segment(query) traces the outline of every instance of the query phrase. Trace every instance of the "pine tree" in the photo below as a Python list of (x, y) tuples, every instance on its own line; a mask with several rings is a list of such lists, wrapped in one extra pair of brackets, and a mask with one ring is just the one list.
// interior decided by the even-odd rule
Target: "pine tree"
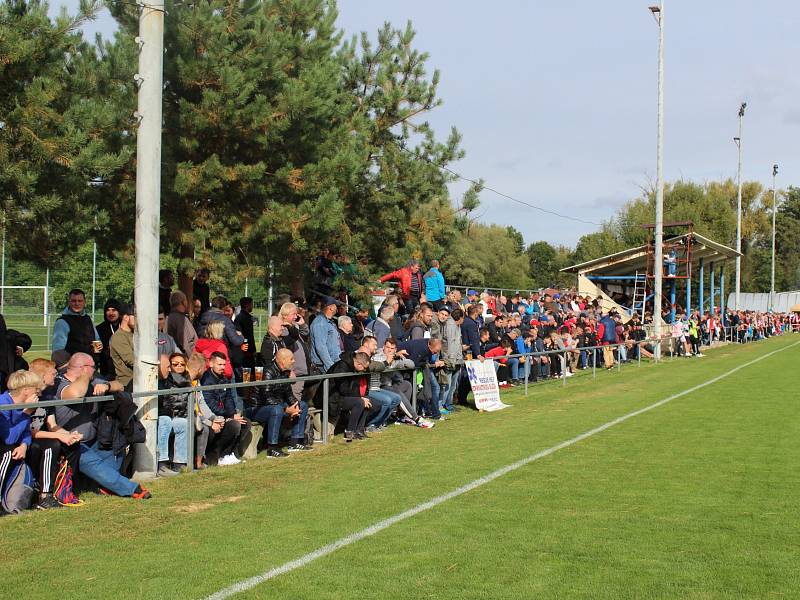
[(47, 3), (38, 1), (6, 0), (0, 4), (0, 199), (9, 241), (23, 255), (42, 265), (52, 265), (61, 256), (89, 237), (97, 224), (102, 224), (103, 214), (98, 215), (92, 199), (99, 192), (94, 188), (127, 161), (127, 153), (109, 151), (105, 137), (103, 111), (96, 100), (98, 91), (94, 67), (98, 60), (94, 47), (84, 42), (77, 28), (99, 9), (99, 2), (82, 2), (78, 15), (68, 16), (64, 11), (54, 22), (47, 16)]
[[(323, 0), (213, 0), (198, 4), (168, 3), (166, 15), (162, 211), (164, 250), (180, 254), (184, 288), (195, 259), (231, 273), (237, 260), (249, 264), (238, 275), (265, 275), (272, 263), (277, 281), (291, 286), (294, 293), (302, 293), (308, 259), (323, 246), (334, 247), (359, 258), (366, 256), (377, 271), (409, 251), (405, 246), (417, 236), (413, 215), (445, 212), (439, 231), (425, 234), (438, 251), (462, 212), (451, 208), (447, 190), (448, 176), (440, 167), (461, 156), (459, 135), (454, 130), (444, 144), (437, 143), (428, 124), (410, 120), (438, 106), (436, 91), (438, 73), (427, 79), (424, 64), (427, 57), (412, 48), (413, 30), (380, 29), (375, 50), (366, 35), (342, 45), (334, 2)], [(128, 39), (136, 34), (136, 10), (128, 3), (114, 2), (111, 7)]]

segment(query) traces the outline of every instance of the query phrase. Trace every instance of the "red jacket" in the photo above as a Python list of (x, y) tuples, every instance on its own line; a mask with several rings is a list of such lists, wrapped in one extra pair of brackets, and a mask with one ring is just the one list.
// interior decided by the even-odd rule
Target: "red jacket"
[(505, 365), (507, 362), (506, 355), (506, 349), (500, 346), (496, 346), (496, 347), (484, 353), (484, 358), (490, 358), (497, 359), (499, 363)]
[(224, 373), (225, 377), (231, 378), (233, 375), (232, 364), (231, 364), (227, 347), (222, 340), (205, 338), (199, 338), (195, 347), (195, 351), (203, 354), (206, 358), (206, 365), (208, 368), (211, 355), (214, 352), (219, 352), (225, 355), (226, 359), (226, 363)]
[(406, 266), (385, 275), (380, 278), (380, 282), (393, 281), (399, 281), (401, 294), (403, 299), (406, 300), (411, 297), (412, 281), (412, 277), (416, 277), (419, 285), (420, 295), (424, 294), (424, 285), (421, 270), (414, 274), (412, 274), (410, 267)]

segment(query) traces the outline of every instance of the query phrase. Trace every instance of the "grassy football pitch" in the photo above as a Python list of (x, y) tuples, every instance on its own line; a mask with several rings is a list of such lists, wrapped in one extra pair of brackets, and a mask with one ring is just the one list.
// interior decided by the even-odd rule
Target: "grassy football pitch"
[(151, 483), (154, 499), (144, 502), (87, 495), (85, 506), (0, 519), (3, 571), (0, 598), (202, 598), (287, 562), (621, 416), (708, 381), (760, 356), (783, 349), (718, 381), (620, 423), (296, 569), (233, 596), (237, 598), (321, 599), (362, 598), (490, 599), (569, 598), (767, 598), (800, 596), (800, 409), (798, 388), (799, 336), (791, 335), (746, 346), (726, 346), (709, 352), (705, 358), (665, 360), (660, 364), (624, 365), (621, 372), (585, 372), (567, 381), (534, 385), (526, 399), (519, 388), (502, 393), (512, 408), (486, 415), (464, 409), (431, 431), (397, 425), (365, 442), (346, 445), (338, 436), (329, 447), (281, 460), (260, 458), (238, 465)]

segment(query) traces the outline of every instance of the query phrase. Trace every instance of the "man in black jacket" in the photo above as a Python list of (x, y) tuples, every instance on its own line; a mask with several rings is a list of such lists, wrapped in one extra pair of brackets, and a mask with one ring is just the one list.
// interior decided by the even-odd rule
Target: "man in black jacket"
[(487, 321), (485, 328), (489, 331), (490, 337), (489, 341), (495, 345), (499, 344), (505, 332), (506, 320), (506, 316), (502, 314), (497, 314), (493, 321)]
[(255, 350), (254, 327), (255, 320), (252, 315), (253, 307), (253, 299), (250, 297), (244, 297), (240, 299), (240, 312), (234, 321), (235, 329), (241, 332), (247, 343), (248, 347), (243, 353), (242, 366), (246, 368), (253, 368), (255, 365)]
[(103, 346), (99, 358), (99, 365), (100, 373), (110, 381), (116, 378), (113, 362), (110, 355), (110, 340), (114, 333), (119, 329), (120, 323), (120, 312), (121, 303), (115, 299), (108, 299), (104, 306), (104, 319), (103, 323), (99, 324), (96, 329)]
[[(267, 442), (267, 456), (277, 458), (289, 456), (279, 447), (279, 439), (281, 424), (284, 418), (294, 420), (291, 445), (287, 449), (291, 452), (311, 449), (304, 444), (308, 406), (305, 401), (296, 401), (292, 393), (291, 384), (286, 382), (259, 388), (245, 412), (248, 419), (259, 422), (263, 425)], [(265, 381), (285, 379), (293, 377), (294, 356), (291, 350), (281, 347), (276, 353), (272, 362), (264, 368), (263, 377)]]
[(353, 377), (333, 379), (335, 392), (331, 401), (330, 414), (331, 422), (335, 424), (341, 411), (350, 411), (345, 432), (345, 441), (362, 440), (368, 437), (364, 431), (368, 410), (372, 409), (372, 404), (367, 395), (369, 391), (369, 377), (366, 373), (370, 363), (370, 356), (364, 352), (350, 353), (345, 351), (327, 373), (353, 373)]
[(470, 354), (472, 359), (477, 359), (481, 357), (480, 346), (480, 340), (479, 327), (477, 319), (482, 310), (480, 305), (470, 305), (467, 309), (467, 314), (461, 326), (462, 338), (462, 343), (464, 347), (465, 354)]
[[(218, 465), (227, 466), (241, 462), (234, 452), (236, 450), (241, 455), (249, 440), (249, 435), (251, 427), (250, 422), (236, 412), (236, 406), (231, 387), (204, 391), (204, 400), (212, 412), (225, 420), (222, 430), (214, 436), (214, 440), (209, 442), (209, 447), (214, 449), (219, 456)], [(226, 361), (225, 355), (220, 352), (213, 352), (210, 357), (209, 368), (203, 376), (200, 383), (204, 386), (231, 384), (231, 379), (224, 376)]]

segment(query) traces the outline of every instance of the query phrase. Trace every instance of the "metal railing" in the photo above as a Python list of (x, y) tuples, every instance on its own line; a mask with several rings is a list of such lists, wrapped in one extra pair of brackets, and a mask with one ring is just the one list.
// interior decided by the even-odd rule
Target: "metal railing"
[[(165, 389), (132, 393), (133, 398), (155, 398), (166, 395), (186, 394), (225, 389), (243, 389), (265, 387), (281, 384), (301, 382), (322, 382), (321, 440), (324, 445), (329, 442), (328, 425), (330, 414), (330, 380), (372, 375), (369, 371), (361, 373), (322, 374), (280, 379), (230, 383)], [(636, 357), (637, 366), (641, 366), (642, 352), (641, 345), (649, 346), (659, 343), (658, 338), (647, 338), (642, 340), (600, 345), (511, 354), (496, 358), (497, 362), (525, 358), (524, 377), (524, 396), (528, 396), (530, 369), (538, 366), (536, 358), (557, 356), (561, 362), (561, 375), (562, 386), (566, 386), (569, 368), (567, 354), (591, 353), (592, 378), (596, 378), (598, 365), (603, 349), (608, 348), (619, 351), (619, 347), (637, 348)], [(43, 408), (61, 406), (101, 403), (113, 400), (115, 396), (106, 394), (98, 396), (88, 396), (67, 400), (47, 400), (21, 405), (14, 404), (0, 405), (0, 411)], [(417, 372), (429, 370), (429, 366), (411, 368), (389, 369), (379, 372), (382, 374), (396, 372), (412, 372), (412, 406), (417, 410)], [(195, 435), (188, 434), (187, 439), (187, 468), (193, 471)], [(187, 428), (196, 434), (194, 419), (194, 400), (191, 396), (187, 398)], [(622, 361), (616, 356), (613, 367), (620, 371), (622, 367)], [(668, 333), (659, 340), (662, 345), (672, 339)], [(139, 408), (138, 412), (145, 412), (148, 402)]]

